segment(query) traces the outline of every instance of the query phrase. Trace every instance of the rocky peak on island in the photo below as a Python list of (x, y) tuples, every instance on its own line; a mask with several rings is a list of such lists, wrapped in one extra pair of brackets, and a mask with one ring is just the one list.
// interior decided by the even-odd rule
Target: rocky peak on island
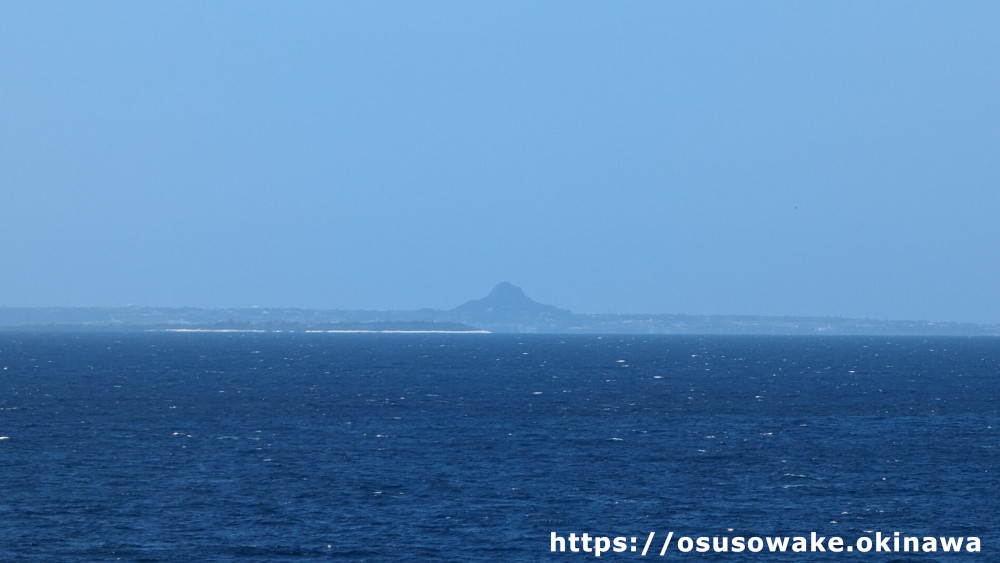
[(490, 293), (484, 298), (471, 300), (455, 308), (451, 312), (461, 314), (489, 314), (500, 315), (548, 314), (569, 313), (554, 306), (540, 303), (528, 297), (522, 289), (508, 282), (503, 282), (494, 287)]
[(498, 332), (532, 332), (557, 328), (566, 324), (573, 316), (571, 311), (540, 303), (527, 296), (522, 289), (508, 282), (503, 282), (494, 287), (485, 298), (471, 300), (445, 313), (440, 320), (464, 323)]

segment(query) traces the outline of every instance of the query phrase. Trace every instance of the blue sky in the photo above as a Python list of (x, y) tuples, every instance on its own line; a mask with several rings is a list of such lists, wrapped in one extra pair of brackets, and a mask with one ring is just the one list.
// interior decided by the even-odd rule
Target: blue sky
[(582, 312), (731, 313), (1000, 322), (1000, 3), (985, 2), (95, 2), (4, 2), (0, 11), (0, 305), (262, 306), (383, 309), (450, 308), (510, 280), (540, 301)]

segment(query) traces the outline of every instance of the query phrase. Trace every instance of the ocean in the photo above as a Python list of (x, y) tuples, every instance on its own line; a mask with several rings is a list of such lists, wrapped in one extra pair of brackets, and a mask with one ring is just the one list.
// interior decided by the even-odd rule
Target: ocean
[[(599, 559), (798, 561), (808, 560), (987, 561), (1000, 559), (997, 513), (1000, 498), (1000, 338), (598, 336), (439, 334), (177, 333), (5, 333), (0, 334), (0, 561), (418, 561), (594, 560), (596, 543), (570, 543), (571, 534), (620, 540)], [(734, 537), (808, 536), (813, 533), (854, 545), (857, 537), (978, 537), (979, 553), (780, 553), (732, 551)], [(731, 551), (720, 553), (679, 550), (681, 537), (727, 538)], [(661, 559), (658, 551), (669, 533), (675, 543)]]

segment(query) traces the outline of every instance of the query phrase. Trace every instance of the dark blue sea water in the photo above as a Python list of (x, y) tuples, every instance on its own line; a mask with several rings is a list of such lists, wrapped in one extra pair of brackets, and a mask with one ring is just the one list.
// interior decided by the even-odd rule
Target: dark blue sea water
[[(1000, 558), (1000, 399), (1000, 339), (569, 336), (348, 334), (7, 333), (0, 335), (0, 559), (7, 561), (136, 561), (479, 560), (484, 561), (591, 560), (590, 553), (551, 553), (550, 533), (639, 537), (639, 549), (649, 532), (712, 536), (805, 535), (812, 531), (849, 538), (876, 533), (981, 537), (980, 555), (839, 555), (829, 560), (993, 561)], [(664, 560), (709, 559), (761, 561), (823, 559), (817, 554), (682, 554), (673, 549)], [(639, 559), (639, 553), (605, 553), (602, 559)]]

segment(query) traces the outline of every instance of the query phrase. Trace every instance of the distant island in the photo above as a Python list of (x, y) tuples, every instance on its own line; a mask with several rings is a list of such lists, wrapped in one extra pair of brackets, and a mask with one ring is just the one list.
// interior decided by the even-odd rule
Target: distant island
[(536, 302), (517, 286), (505, 282), (496, 285), (486, 297), (471, 300), (450, 310), (426, 309), (406, 311), (326, 310), (262, 307), (217, 309), (138, 307), (56, 307), (42, 308), (0, 307), (0, 330), (158, 330), (191, 331), (275, 331), (421, 333), (426, 332), (457, 333), (622, 334), (796, 335), (869, 335), (1000, 336), (1000, 326), (968, 323), (858, 319), (831, 317), (801, 317), (733, 315), (639, 314), (583, 314)]

